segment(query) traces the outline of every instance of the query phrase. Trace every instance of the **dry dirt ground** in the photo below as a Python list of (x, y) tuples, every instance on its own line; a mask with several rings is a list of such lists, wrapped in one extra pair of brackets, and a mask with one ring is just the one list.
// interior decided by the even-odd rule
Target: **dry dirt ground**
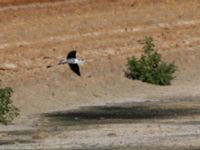
[[(15, 104), (20, 110), (20, 115), (10, 124), (6, 126), (0, 125), (0, 149), (90, 149), (110, 149), (121, 149), (125, 150), (142, 149), (200, 149), (200, 64), (200, 0), (67, 0), (66, 1), (12, 5), (0, 7), (0, 87), (9, 86), (15, 90), (12, 98)], [(152, 36), (158, 52), (162, 54), (162, 58), (167, 61), (173, 61), (179, 67), (175, 77), (170, 86), (156, 86), (125, 78), (123, 71), (125, 67), (127, 58), (133, 55), (139, 57), (142, 51), (141, 42), (145, 36)], [(73, 49), (77, 49), (77, 56), (87, 60), (81, 68), (82, 77), (77, 76), (66, 66), (60, 66), (56, 65), (60, 59)], [(2, 6), (6, 4), (3, 0)]]

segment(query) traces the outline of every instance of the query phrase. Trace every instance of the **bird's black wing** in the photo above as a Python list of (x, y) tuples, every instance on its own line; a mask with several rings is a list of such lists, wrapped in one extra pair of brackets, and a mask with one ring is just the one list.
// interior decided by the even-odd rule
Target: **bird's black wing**
[(76, 58), (76, 51), (74, 50), (72, 51), (70, 51), (67, 56), (67, 59), (74, 58)]
[(79, 66), (76, 64), (69, 64), (70, 69), (79, 76), (81, 76)]

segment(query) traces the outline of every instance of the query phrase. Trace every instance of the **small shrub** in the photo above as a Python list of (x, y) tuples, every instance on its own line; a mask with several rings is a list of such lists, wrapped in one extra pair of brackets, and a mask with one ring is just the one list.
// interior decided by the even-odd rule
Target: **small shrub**
[(0, 89), (0, 123), (6, 124), (15, 118), (19, 113), (18, 114), (19, 110), (12, 104), (12, 100), (10, 98), (13, 91), (11, 88), (7, 87), (5, 88)]
[(127, 68), (125, 72), (125, 74), (128, 78), (137, 79), (146, 82), (158, 85), (169, 85), (171, 80), (175, 77), (173, 75), (177, 69), (177, 67), (172, 63), (163, 62), (161, 59), (161, 55), (156, 52), (155, 52), (154, 48), (155, 46), (153, 43), (153, 39), (150, 37), (146, 37), (143, 43), (143, 52), (140, 58), (140, 59), (137, 60), (134, 56), (132, 58), (128, 58), (127, 64)]

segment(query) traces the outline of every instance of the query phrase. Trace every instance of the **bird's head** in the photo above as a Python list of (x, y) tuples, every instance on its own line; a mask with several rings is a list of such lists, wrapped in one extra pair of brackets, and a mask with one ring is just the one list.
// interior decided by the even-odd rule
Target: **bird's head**
[(85, 60), (83, 59), (77, 58), (76, 61), (76, 63), (81, 65), (85, 63)]

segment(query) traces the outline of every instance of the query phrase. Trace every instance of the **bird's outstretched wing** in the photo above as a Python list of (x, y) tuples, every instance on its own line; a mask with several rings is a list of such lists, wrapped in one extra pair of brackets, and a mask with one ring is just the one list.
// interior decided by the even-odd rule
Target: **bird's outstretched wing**
[(76, 51), (74, 50), (72, 51), (70, 51), (67, 56), (67, 59), (74, 58), (76, 58)]
[(76, 64), (69, 64), (70, 69), (79, 76), (81, 76), (79, 66)]

